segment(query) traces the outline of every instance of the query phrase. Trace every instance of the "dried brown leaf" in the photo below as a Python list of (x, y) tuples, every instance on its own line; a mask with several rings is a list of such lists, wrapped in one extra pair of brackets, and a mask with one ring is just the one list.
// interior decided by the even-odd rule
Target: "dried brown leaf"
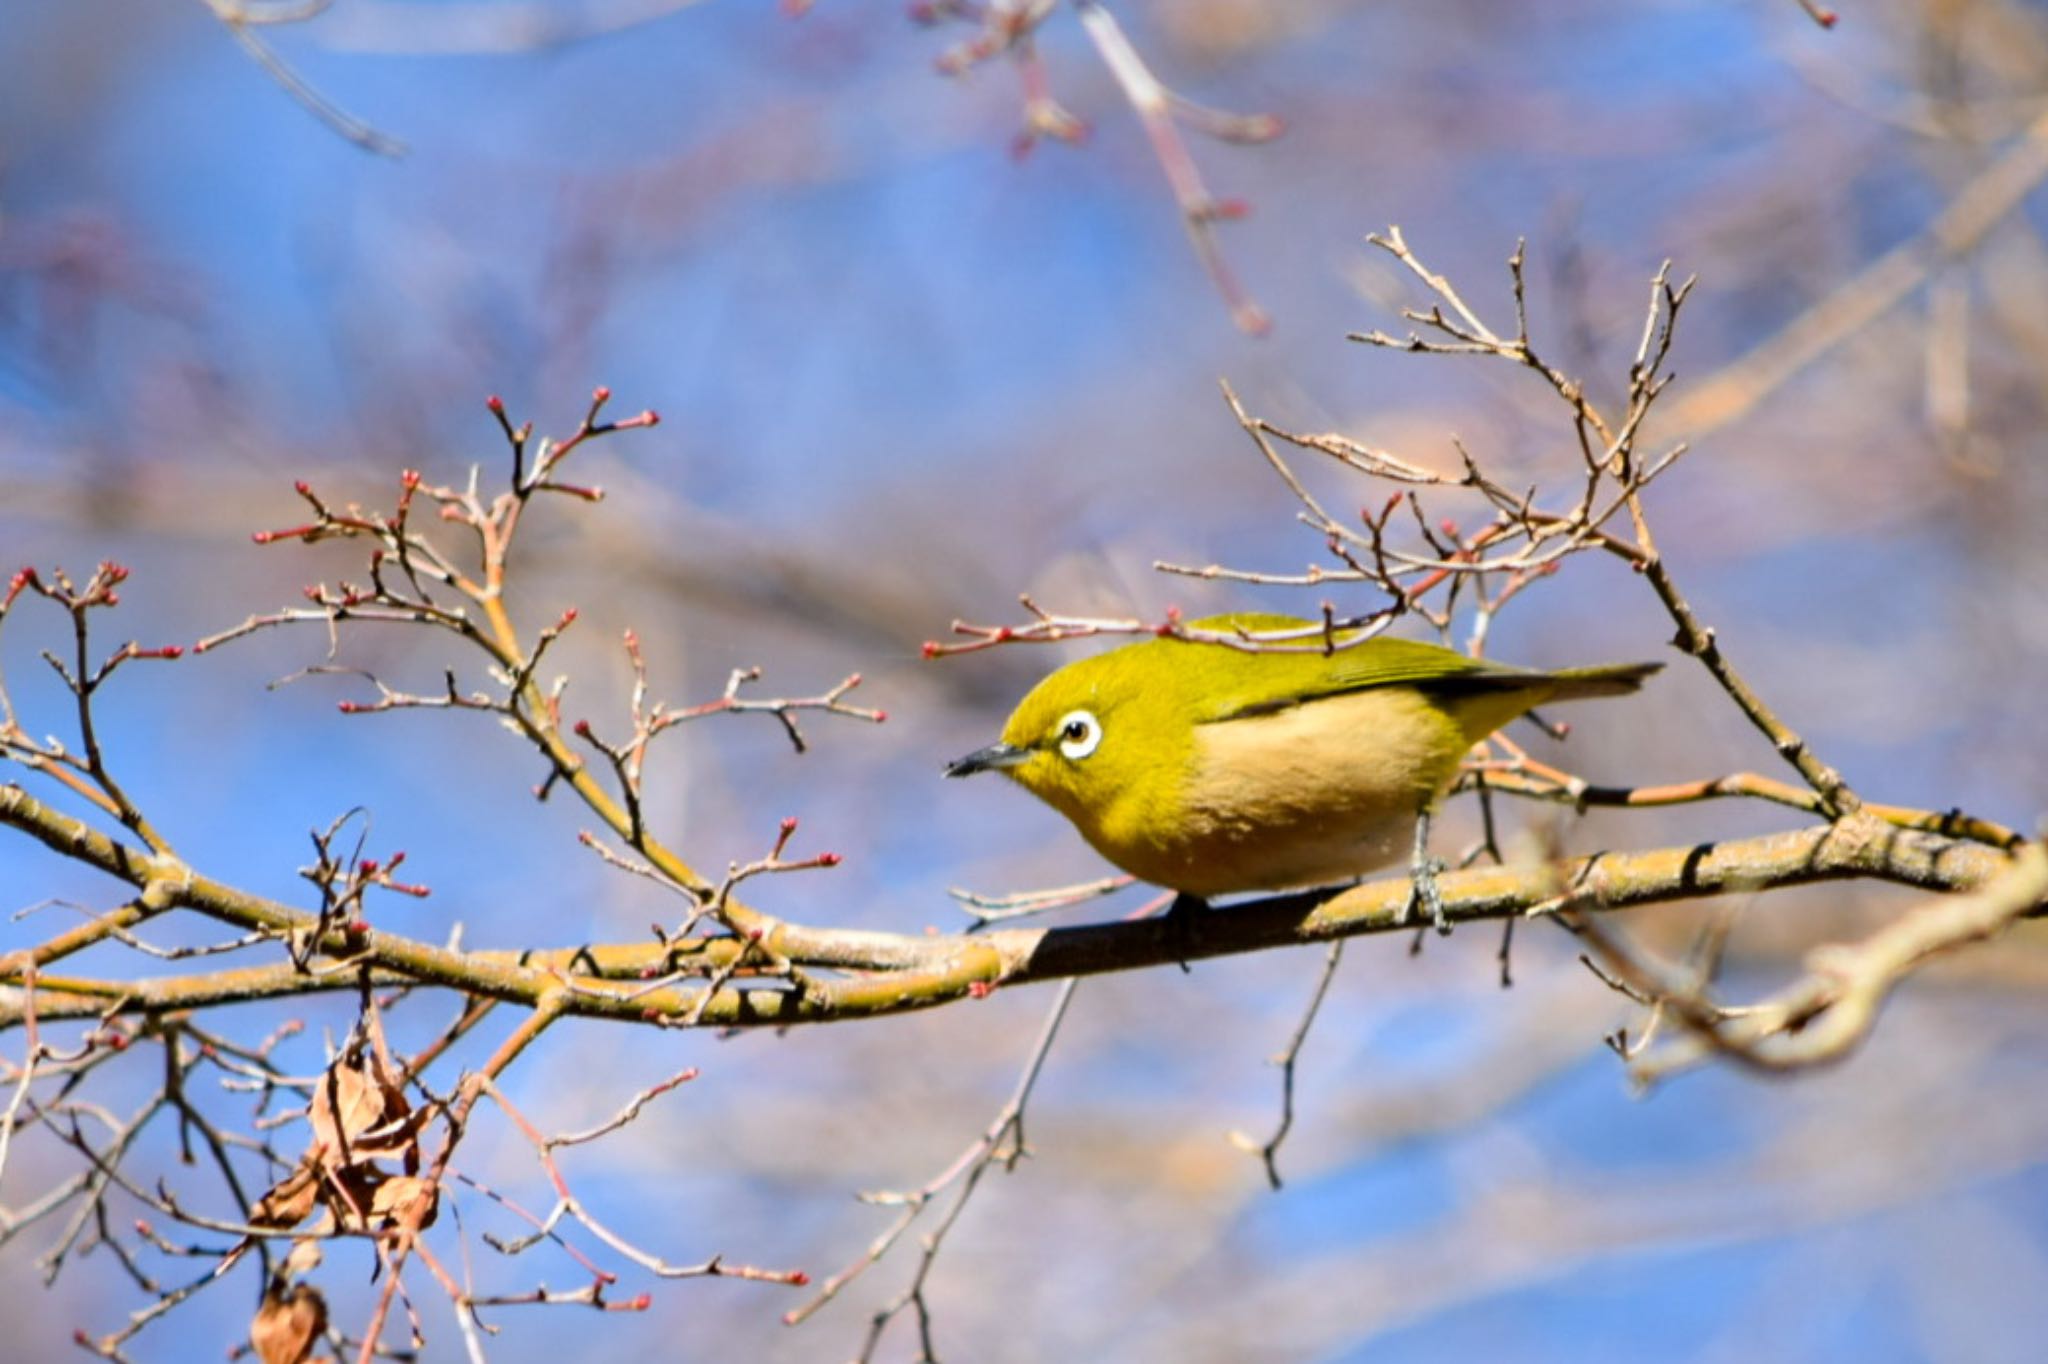
[(304, 1283), (287, 1286), (279, 1278), (268, 1289), (250, 1328), (249, 1341), (263, 1364), (305, 1364), (326, 1328), (327, 1311), (324, 1299), (317, 1289)]
[(403, 1225), (416, 1230), (431, 1226), (437, 1214), (438, 1190), (431, 1181), (417, 1176), (399, 1175), (385, 1180), (376, 1190), (371, 1205), (373, 1217), (384, 1219), (387, 1224)]
[(373, 1210), (381, 1187), (389, 1177), (374, 1165), (367, 1163), (332, 1168), (323, 1182), (322, 1199), (334, 1217), (336, 1226), (343, 1231), (360, 1232), (370, 1230), (375, 1217)]
[(295, 1227), (311, 1213), (319, 1196), (320, 1182), (319, 1173), (310, 1157), (258, 1200), (248, 1217), (252, 1225), (281, 1229)]
[(328, 1067), (316, 1090), (308, 1115), (317, 1143), (327, 1151), (329, 1164), (338, 1167), (372, 1157), (404, 1156), (409, 1163), (417, 1157), (416, 1138), (425, 1113), (414, 1113), (400, 1087), (374, 1058), (366, 1055), (360, 1046), (350, 1046)]

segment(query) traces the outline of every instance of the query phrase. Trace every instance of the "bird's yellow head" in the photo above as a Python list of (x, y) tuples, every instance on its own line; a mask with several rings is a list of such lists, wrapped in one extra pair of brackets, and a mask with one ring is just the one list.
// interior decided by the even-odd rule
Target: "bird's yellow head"
[(956, 777), (992, 770), (1004, 773), (1068, 818), (1097, 843), (1105, 824), (1167, 814), (1172, 808), (1194, 749), (1193, 703), (1202, 685), (1187, 664), (1210, 650), (1156, 641), (1078, 660), (1050, 674), (1023, 698), (1006, 722), (999, 741), (948, 764), (945, 774)]

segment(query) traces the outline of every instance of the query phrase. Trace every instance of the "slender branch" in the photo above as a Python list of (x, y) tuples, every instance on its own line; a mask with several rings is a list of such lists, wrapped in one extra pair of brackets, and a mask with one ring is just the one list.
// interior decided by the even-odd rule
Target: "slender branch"
[(1024, 1112), (1079, 982), (1067, 980), (1047, 1013), (1012, 1093), (982, 1134), (944, 1169), (914, 1191), (863, 1196), (866, 1202), (900, 1206), (898, 1217), (871, 1241), (859, 1257), (825, 1282), (809, 1301), (784, 1315), (784, 1324), (799, 1325), (885, 1256), (945, 1189), (965, 1177), (944, 1219), (922, 1242), (919, 1262), (910, 1284), (899, 1296), (875, 1312), (859, 1360), (870, 1360), (889, 1323), (907, 1308), (915, 1307), (925, 1359), (934, 1358), (929, 1335), (930, 1320), (923, 1289), (945, 1238), (989, 1168), (1000, 1161), (1008, 1171), (1027, 1153), (1023, 1127)]
[(250, 13), (252, 7), (229, 0), (206, 0), (234, 39), (293, 100), (344, 140), (371, 153), (389, 157), (403, 156), (407, 150), (405, 144), (340, 108), (288, 64), (251, 30), (253, 25), (277, 21)]
[(25, 1048), (23, 1060), (18, 1068), (14, 1089), (4, 1109), (0, 1111), (0, 1186), (4, 1186), (4, 1179), (13, 1138), (17, 1128), (22, 1108), (27, 1099), (43, 1054), (37, 1015), (37, 995), (35, 966), (31, 963), (24, 973), (21, 992)]
[(1786, 1071), (1830, 1063), (1846, 1057), (1868, 1035), (1883, 1001), (1909, 974), (1933, 958), (1999, 935), (2022, 917), (2039, 914), (2048, 895), (2048, 845), (2033, 842), (2020, 850), (2000, 875), (1970, 892), (1925, 902), (1859, 942), (1818, 946), (1808, 954), (1806, 975), (1767, 1000), (1732, 1010), (1707, 998), (1703, 982), (1684, 981), (1622, 944), (1614, 934), (1587, 921), (1578, 928), (1612, 974), (1611, 984), (1684, 1026), (1685, 1037), (1661, 1047), (1640, 1046), (1629, 1054), (1631, 1076), (1647, 1084), (1719, 1055), (1760, 1071)]
[[(1508, 767), (1488, 766), (1468, 784), (1478, 786), (1477, 776), (1482, 775), (1484, 788), (1520, 797), (1569, 804), (1581, 810), (1591, 807), (1652, 808), (1689, 804), (1725, 798), (1748, 798), (1821, 815), (1827, 813), (1819, 793), (1748, 772), (1684, 782), (1637, 787), (1599, 786), (1519, 754)], [(2027, 841), (2019, 832), (1956, 808), (1939, 812), (1865, 801), (1861, 812), (1900, 828), (1920, 830), (1965, 839), (2009, 852)]]
[(1283, 1182), (1277, 1166), (1277, 1153), (1290, 1133), (1295, 1119), (1295, 1082), (1298, 1059), (1342, 960), (1344, 940), (1330, 943), (1309, 1000), (1283, 1051), (1270, 1058), (1282, 1071), (1281, 1117), (1273, 1134), (1263, 1142), (1240, 1131), (1231, 1133), (1232, 1143), (1239, 1149), (1260, 1156), (1270, 1186), (1275, 1192), (1282, 1188)]
[(1182, 121), (1212, 136), (1239, 142), (1264, 142), (1282, 132), (1281, 120), (1269, 115), (1237, 116), (1206, 109), (1172, 93), (1151, 71), (1108, 9), (1096, 0), (1073, 0), (1083, 28), (1143, 124), (1179, 206), (1192, 246), (1243, 332), (1260, 336), (1270, 330), (1270, 319), (1245, 292), (1215, 242), (1214, 227), (1218, 221), (1240, 216), (1246, 211), (1240, 203), (1216, 201), (1209, 195), (1177, 126)]

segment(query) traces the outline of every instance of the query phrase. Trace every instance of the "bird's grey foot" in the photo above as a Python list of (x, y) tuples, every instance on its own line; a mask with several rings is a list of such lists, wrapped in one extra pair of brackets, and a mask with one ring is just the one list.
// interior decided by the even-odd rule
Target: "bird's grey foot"
[(1447, 918), (1437, 877), (1449, 868), (1445, 862), (1437, 858), (1426, 856), (1414, 863), (1411, 870), (1412, 882), (1411, 895), (1402, 917), (1404, 924), (1412, 917), (1418, 907), (1427, 915), (1430, 923), (1440, 935), (1448, 935), (1452, 929)]
[(1401, 923), (1407, 923), (1419, 908), (1427, 914), (1430, 922), (1440, 935), (1448, 935), (1452, 931), (1445, 912), (1437, 876), (1449, 869), (1445, 862), (1430, 855), (1427, 846), (1431, 818), (1430, 811), (1424, 809), (1418, 813), (1411, 863), (1411, 895), (1402, 912)]

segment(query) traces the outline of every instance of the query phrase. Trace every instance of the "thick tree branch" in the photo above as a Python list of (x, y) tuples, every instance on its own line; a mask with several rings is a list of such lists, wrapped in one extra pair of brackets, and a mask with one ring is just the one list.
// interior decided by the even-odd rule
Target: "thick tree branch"
[[(1172, 926), (1146, 921), (930, 937), (859, 931), (808, 930), (803, 939), (816, 952), (787, 959), (796, 965), (860, 973), (807, 978), (800, 989), (783, 976), (746, 976), (737, 969), (749, 945), (732, 938), (555, 949), (547, 952), (463, 952), (376, 931), (320, 930), (317, 916), (192, 874), (170, 882), (152, 859), (36, 802), (17, 787), (0, 785), (0, 821), (30, 832), (51, 847), (178, 904), (243, 928), (316, 938), (320, 957), (372, 970), (373, 982), (430, 984), (559, 1013), (673, 1025), (748, 1026), (824, 1022), (905, 1012), (981, 995), (1002, 986), (1143, 968), (1399, 930), (1410, 892), (1406, 878), (1376, 881), (1346, 890), (1272, 896)], [(1983, 844), (1853, 817), (1830, 825), (1735, 841), (1583, 857), (1559, 863), (1467, 870), (1442, 877), (1447, 919), (1459, 922), (1576, 910), (1604, 910), (1832, 880), (1871, 879), (1937, 891), (1974, 890), (1999, 876), (2011, 859)], [(39, 977), (35, 1010), (42, 1020), (160, 1013), (205, 1005), (358, 987), (358, 971), (304, 970), (286, 962), (238, 971), (124, 983)], [(0, 1000), (0, 1028), (22, 1024), (26, 1002), (17, 995)], [(20, 980), (31, 962), (0, 958), (0, 980)], [(693, 972), (709, 978), (703, 984), (643, 982)]]

